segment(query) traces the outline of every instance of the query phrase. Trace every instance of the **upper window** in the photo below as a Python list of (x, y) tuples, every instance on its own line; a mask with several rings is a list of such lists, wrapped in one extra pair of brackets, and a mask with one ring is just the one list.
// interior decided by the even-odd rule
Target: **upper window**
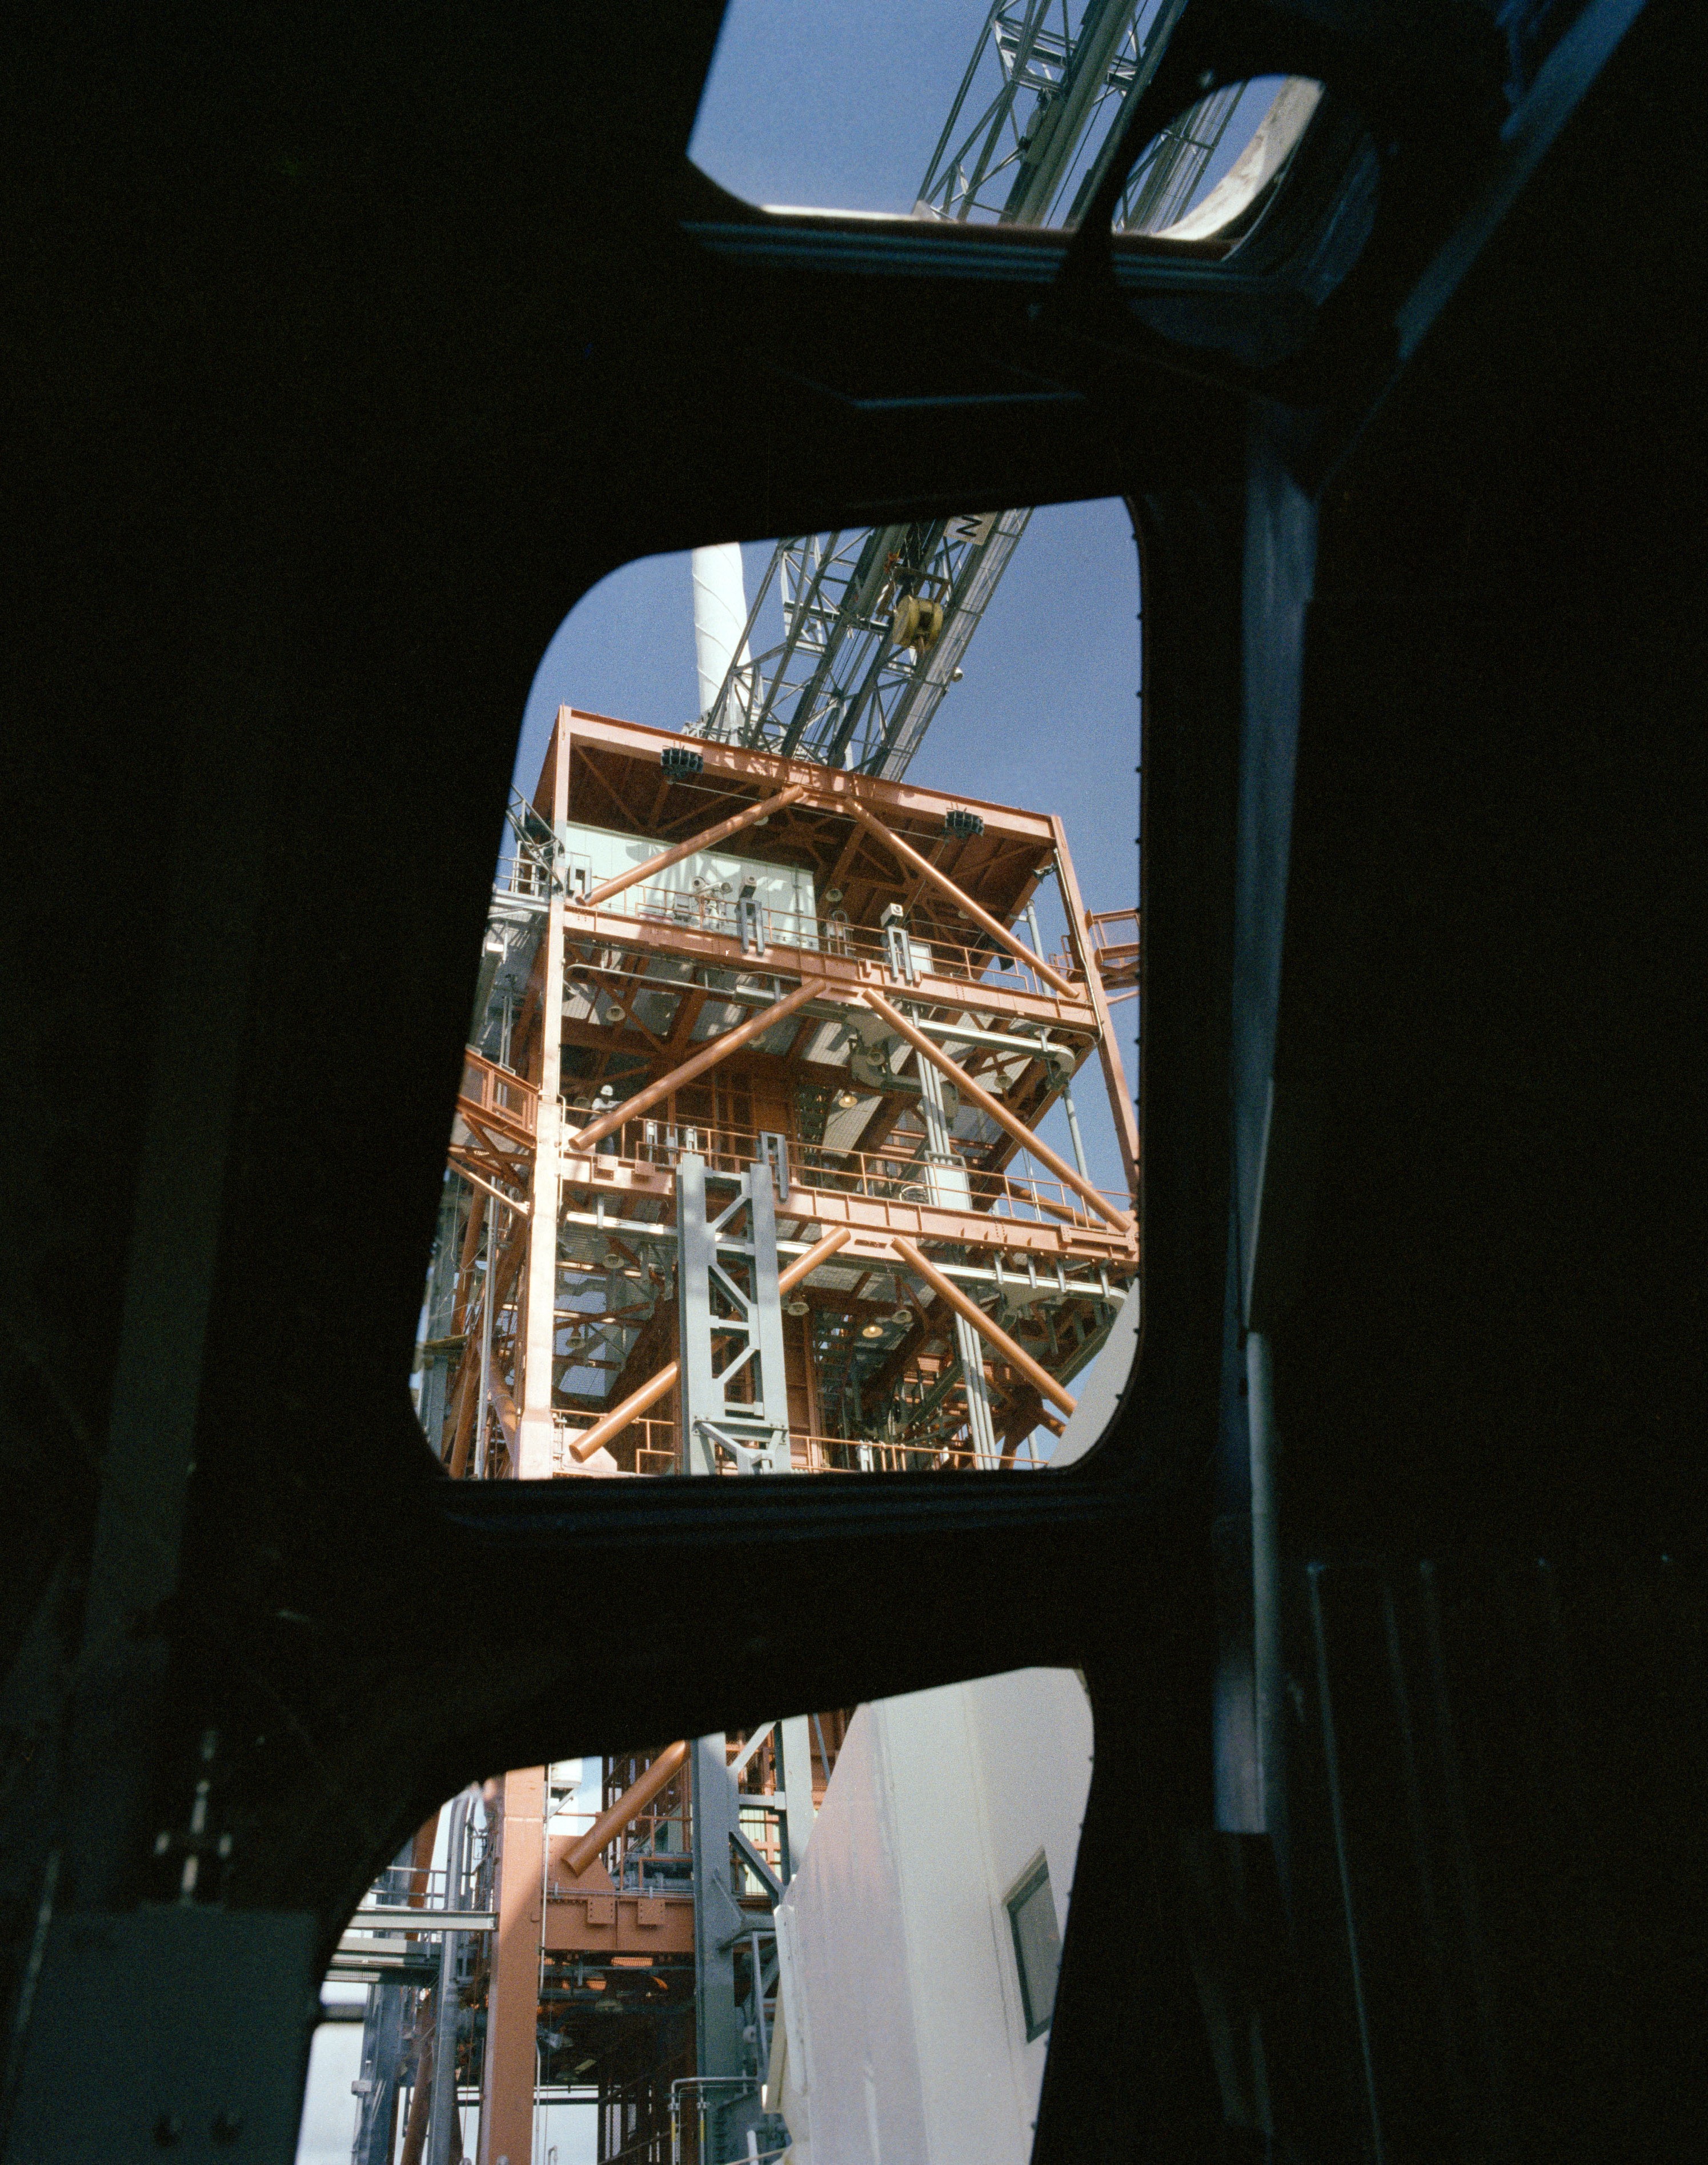
[[(999, 0), (988, 7), (952, 0), (909, 14), (904, 35), (892, 11), (869, 0), (819, 10), (774, 0), (732, 0), (689, 146), (696, 162), (733, 193), (774, 208), (805, 207), (955, 222), (1057, 228), (1076, 224), (1104, 180), (1180, 13), (1180, 0), (1135, 0), (1105, 7), (1089, 0)], [(1223, 87), (1161, 129), (1142, 148), (1113, 212), (1117, 231), (1199, 240), (1226, 231), (1277, 178), (1316, 104), (1318, 85), (1266, 78)]]

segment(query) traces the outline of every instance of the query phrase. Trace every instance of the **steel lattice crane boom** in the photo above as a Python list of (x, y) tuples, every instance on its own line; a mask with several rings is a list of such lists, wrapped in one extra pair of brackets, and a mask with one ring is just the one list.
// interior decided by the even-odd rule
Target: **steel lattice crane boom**
[[(1012, 509), (780, 540), (763, 575), (723, 682), (693, 733), (894, 778), (905, 772), (1024, 531), (1030, 511)], [(1095, 187), (1179, 16), (1184, 0), (1088, 0), (1074, 29), (1067, 0), (994, 0), (919, 191), (915, 214), (946, 220), (1040, 224), (1069, 223)], [(1115, 217), (1119, 230), (1159, 231), (1183, 212), (1203, 178), (1241, 94), (1235, 85), (1215, 93), (1157, 137), (1136, 166)], [(774, 591), (782, 636), (761, 647), (757, 638)]]

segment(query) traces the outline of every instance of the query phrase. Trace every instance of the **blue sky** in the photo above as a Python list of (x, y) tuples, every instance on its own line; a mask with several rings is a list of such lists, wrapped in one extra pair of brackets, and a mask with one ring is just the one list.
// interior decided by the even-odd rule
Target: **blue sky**
[(882, 0), (735, 0), (726, 16), (689, 152), (723, 186), (755, 203), (907, 213), (950, 110), (988, 11), (987, 0), (920, 0), (904, 10)]

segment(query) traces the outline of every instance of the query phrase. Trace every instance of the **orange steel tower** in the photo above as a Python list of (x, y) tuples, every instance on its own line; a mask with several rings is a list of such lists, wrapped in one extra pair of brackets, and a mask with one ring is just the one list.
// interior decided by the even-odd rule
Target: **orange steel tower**
[[(1138, 1272), (1138, 1133), (1110, 1005), (1137, 992), (1137, 915), (1085, 913), (1060, 819), (561, 708), (532, 803), (516, 804), (493, 897), (419, 1353), (418, 1404), (425, 1430), (453, 1478), (493, 1479), (1035, 1467), (1033, 1439), (1073, 1412), (1072, 1378), (1099, 1350)], [(758, 2100), (775, 1968), (768, 1919), (804, 1845), (842, 1726), (833, 1714), (609, 1760), (600, 1815), (579, 1836), (552, 1837), (549, 1769), (490, 1783), (484, 1893), (497, 1923), (465, 1977), (461, 2078), (482, 2086), (481, 2165), (529, 2157), (536, 2079), (598, 2085), (604, 2157), (648, 2159), (684, 2159), (741, 2155), (765, 2132)], [(1107, 1092), (1125, 1185), (1105, 1193), (1089, 1176), (1071, 1085), (1094, 1055)], [(1053, 876), (1068, 930), (1065, 953), (1041, 954), (1032, 897)], [(1064, 1159), (1036, 1131), (1053, 1104), (1065, 1100), (1073, 1146)]]

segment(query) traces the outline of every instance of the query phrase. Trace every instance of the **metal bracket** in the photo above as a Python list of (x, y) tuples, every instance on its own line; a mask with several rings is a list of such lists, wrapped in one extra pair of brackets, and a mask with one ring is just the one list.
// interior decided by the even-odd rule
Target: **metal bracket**
[(685, 1151), (677, 1165), (678, 1299), (682, 1466), (685, 1473), (717, 1474), (721, 1451), (743, 1472), (788, 1472), (791, 1469), (772, 1165), (756, 1163), (735, 1182), (735, 1194), (715, 1215), (708, 1198), (705, 1162)]
[(786, 1204), (788, 1198), (789, 1185), (788, 1139), (783, 1132), (761, 1130), (757, 1136), (761, 1162), (769, 1165), (775, 1181), (778, 1201)]
[[(696, 1433), (715, 1449), (723, 1449), (730, 1454), (741, 1472), (760, 1474), (776, 1470), (775, 1459), (779, 1446), (778, 1432), (773, 1429), (756, 1432), (745, 1441), (703, 1417), (693, 1423)], [(782, 1447), (787, 1448), (786, 1434), (781, 1440)]]
[(762, 1883), (774, 1904), (783, 1899), (784, 1890), (782, 1883), (744, 1834), (738, 1830), (731, 1835), (731, 1839), (742, 1860)]
[(744, 953), (764, 956), (767, 951), (764, 905), (755, 897), (743, 893), (737, 900), (735, 909), (740, 941)]

